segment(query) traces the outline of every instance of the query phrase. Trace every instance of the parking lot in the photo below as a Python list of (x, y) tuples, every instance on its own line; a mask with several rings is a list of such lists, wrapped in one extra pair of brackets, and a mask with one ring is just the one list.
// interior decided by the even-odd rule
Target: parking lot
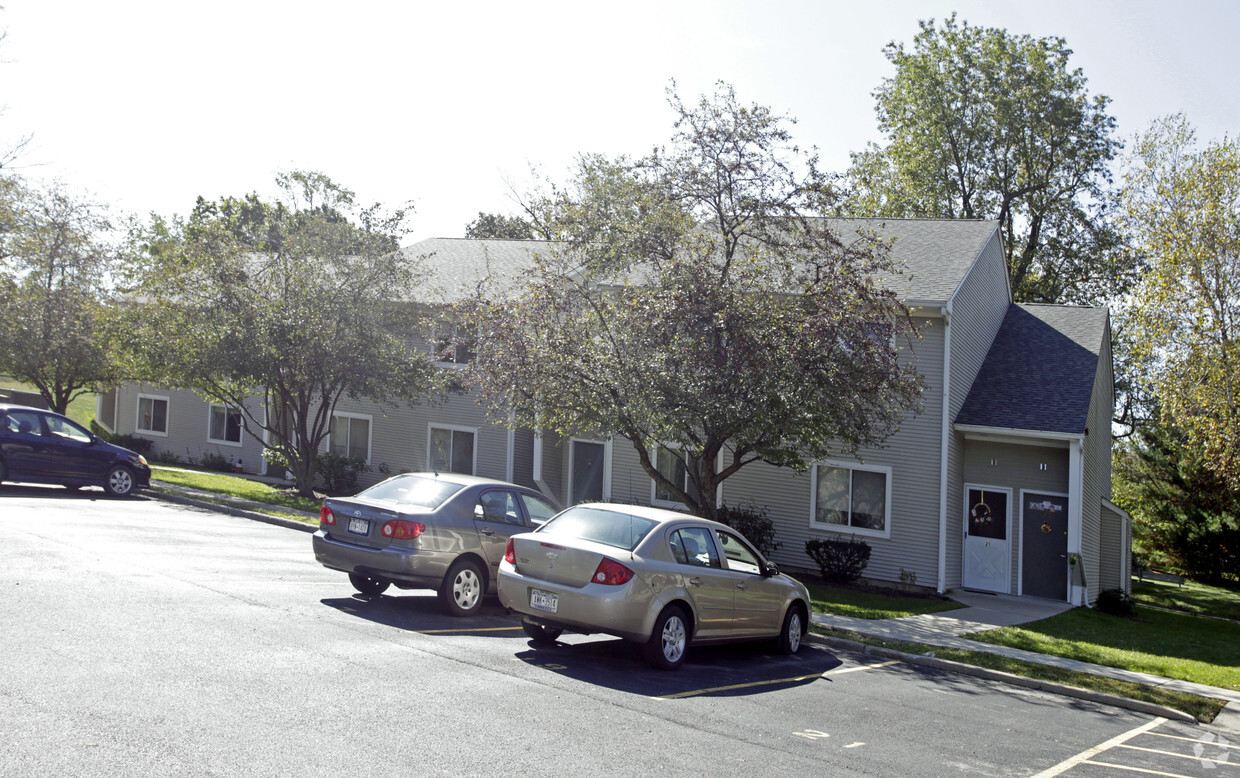
[(0, 708), (12, 737), (0, 753), (0, 775), (156, 773), (161, 774), (577, 774), (605, 769), (614, 774), (698, 774), (726, 769), (778, 774), (944, 775), (1125, 774), (1120, 765), (1167, 775), (1234, 774), (1229, 747), (1201, 727), (1160, 722), (1139, 714), (811, 645), (789, 658), (758, 644), (695, 649), (681, 672), (653, 672), (630, 645), (610, 637), (566, 635), (554, 646), (536, 648), (493, 599), (474, 620), (444, 616), (432, 592), (394, 591), (374, 598), (355, 594), (344, 576), (315, 565), (305, 533), (148, 499), (109, 501), (97, 493), (5, 486), (0, 492), (6, 559), (0, 571), (0, 615), (7, 627), (0, 636)]

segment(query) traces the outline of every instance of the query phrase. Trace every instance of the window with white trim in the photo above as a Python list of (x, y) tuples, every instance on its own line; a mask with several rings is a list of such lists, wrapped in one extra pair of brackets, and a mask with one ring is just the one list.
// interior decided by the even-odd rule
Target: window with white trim
[(168, 435), (168, 398), (149, 395), (139, 395), (138, 399), (137, 418), (135, 427), (138, 432), (164, 436)]
[(472, 428), (438, 427), (431, 425), (429, 435), (428, 467), (435, 472), (449, 472), (468, 475), (475, 475), (475, 447), (476, 431)]
[(891, 468), (843, 463), (827, 462), (815, 464), (812, 469), (811, 527), (838, 531), (890, 536)]
[(210, 405), (209, 418), (208, 441), (232, 445), (240, 445), (242, 440), (242, 424), (241, 411), (234, 407), (214, 403)]
[[(657, 446), (652, 459), (657, 471), (670, 482), (676, 484), (689, 496), (696, 496), (696, 490), (692, 483), (685, 463), (679, 450), (665, 446)], [(683, 506), (682, 502), (671, 490), (668, 486), (652, 478), (652, 504), (664, 506)]]
[(439, 321), (436, 326), (433, 341), (434, 359), (439, 362), (463, 364), (473, 361), (476, 355), (475, 351), (477, 339), (475, 334), (465, 325), (447, 321)]
[(371, 418), (367, 416), (348, 414), (334, 414), (329, 435), (329, 451), (334, 455), (361, 459), (369, 463), (370, 457)]

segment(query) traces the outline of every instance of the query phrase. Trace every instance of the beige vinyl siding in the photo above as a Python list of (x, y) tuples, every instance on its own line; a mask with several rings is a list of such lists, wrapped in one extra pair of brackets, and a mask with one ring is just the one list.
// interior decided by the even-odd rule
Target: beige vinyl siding
[[(166, 389), (145, 384), (125, 383), (116, 390), (115, 432), (122, 434), (132, 434), (152, 441), (152, 457), (175, 457), (186, 464), (200, 462), (205, 454), (220, 455), (233, 462), (240, 460), (246, 473), (260, 473), (263, 462), (261, 454), (264, 447), (260, 439), (243, 430), (240, 445), (208, 441), (211, 403), (191, 391)], [(167, 435), (157, 435), (137, 430), (138, 403), (140, 396), (167, 398)], [(246, 406), (260, 420), (264, 419), (260, 398), (252, 398)]]
[[(1111, 422), (1114, 412), (1114, 392), (1109, 322), (1104, 331), (1088, 417), (1088, 428), (1082, 449), (1083, 468), (1082, 545), (1081, 549), (1088, 588), (1088, 602), (1092, 604), (1101, 590), (1100, 581), (1104, 543), (1099, 507), (1102, 500), (1111, 498)], [(1106, 556), (1117, 556), (1120, 550), (1107, 548)]]
[(386, 477), (381, 468), (392, 474), (404, 471), (427, 471), (431, 466), (429, 460), (429, 435), (431, 426), (455, 429), (466, 429), (474, 432), (474, 475), (504, 480), (507, 474), (508, 441), (507, 428), (491, 423), (486, 411), (471, 394), (451, 394), (427, 403), (414, 405), (406, 404), (381, 407), (372, 402), (341, 399), (335, 408), (338, 413), (369, 415), (372, 419), (371, 438), (371, 471), (359, 479), (359, 485), (368, 486)]
[[(1042, 446), (974, 440), (966, 440), (964, 447), (964, 483), (1007, 488), (1011, 490), (1010, 512), (1011, 530), (1009, 537), (1011, 554), (1010, 563), (1010, 593), (1019, 593), (1022, 557), (1021, 542), (1021, 490), (1045, 492), (1060, 495), (1069, 494), (1069, 451), (1067, 447)], [(949, 515), (949, 527), (964, 535), (965, 511), (963, 505), (957, 514)]]
[(1102, 554), (1099, 564), (1099, 583), (1100, 591), (1110, 589), (1128, 589), (1124, 573), (1127, 568), (1124, 562), (1127, 554), (1124, 548), (1125, 524), (1123, 517), (1104, 504), (1100, 504), (1099, 515)]
[[(873, 548), (865, 577), (890, 582), (899, 581), (901, 569), (914, 573), (920, 586), (934, 587), (937, 575), (938, 525), (939, 441), (943, 353), (942, 319), (919, 319), (923, 335), (906, 359), (914, 361), (926, 380), (923, 414), (906, 419), (884, 448), (861, 451), (859, 456), (833, 455), (832, 461), (891, 467), (891, 503), (889, 511), (890, 538), (857, 535)], [(756, 462), (743, 468), (723, 484), (723, 503), (729, 505), (753, 505), (767, 509), (782, 547), (772, 555), (773, 561), (791, 570), (818, 571), (805, 552), (806, 540), (841, 534), (810, 527), (811, 475)], [(611, 482), (613, 501), (650, 504), (652, 481), (641, 467), (636, 451), (628, 440), (617, 439), (613, 442)]]
[[(1008, 310), (1010, 300), (1006, 264), (997, 230), (984, 247), (976, 262), (952, 297), (950, 372), (951, 385), (947, 393), (947, 419), (953, 422), (964, 403)], [(964, 441), (962, 436), (948, 430), (946, 509), (947, 521), (945, 588), (949, 589), (961, 586), (963, 555), (963, 525)]]

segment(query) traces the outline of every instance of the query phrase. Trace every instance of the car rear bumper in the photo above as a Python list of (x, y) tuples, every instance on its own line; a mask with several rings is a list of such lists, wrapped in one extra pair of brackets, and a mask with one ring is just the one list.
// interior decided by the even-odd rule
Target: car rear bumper
[(380, 549), (368, 548), (333, 540), (320, 529), (314, 533), (312, 543), (316, 561), (328, 568), (348, 573), (354, 573), (385, 578), (400, 583), (405, 583), (427, 588), (438, 588), (447, 568), (447, 563), (435, 554), (417, 549), (391, 546)]
[[(551, 583), (523, 575), (505, 561), (500, 566), (498, 577), (498, 593), (501, 604), (534, 622), (586, 633), (603, 633), (643, 643), (650, 637), (654, 618), (652, 614), (653, 595), (648, 586), (637, 577), (621, 587), (592, 583), (580, 588)], [(557, 607), (554, 613), (531, 607), (531, 588), (556, 595)]]

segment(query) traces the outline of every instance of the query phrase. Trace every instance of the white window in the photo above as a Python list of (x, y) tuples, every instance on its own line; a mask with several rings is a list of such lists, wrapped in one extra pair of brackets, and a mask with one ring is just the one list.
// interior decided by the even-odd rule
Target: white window
[(334, 455), (361, 459), (369, 463), (370, 459), (371, 417), (362, 415), (338, 413), (333, 415), (331, 430), (329, 436), (329, 451)]
[(812, 469), (811, 527), (850, 533), (890, 537), (891, 469), (886, 467), (868, 466), (846, 463), (827, 462), (814, 465)]
[[(663, 446), (657, 446), (652, 458), (657, 471), (669, 481), (675, 484), (692, 497), (696, 492), (691, 482), (687, 468), (680, 450)], [(652, 478), (652, 505), (683, 508), (684, 504), (676, 494), (666, 485)]]
[(449, 472), (470, 475), (475, 474), (476, 460), (476, 451), (475, 447), (476, 429), (467, 427), (430, 426), (429, 433), (428, 467), (435, 472)]
[(233, 407), (211, 403), (209, 413), (209, 419), (208, 440), (211, 442), (232, 445), (241, 445), (242, 437), (242, 424), (241, 411)]
[(138, 401), (136, 428), (138, 432), (162, 436), (168, 436), (168, 398), (156, 396), (139, 394)]
[(473, 361), (475, 356), (476, 338), (466, 326), (448, 321), (442, 321), (437, 324), (433, 341), (434, 357), (436, 361), (448, 363), (463, 364)]

